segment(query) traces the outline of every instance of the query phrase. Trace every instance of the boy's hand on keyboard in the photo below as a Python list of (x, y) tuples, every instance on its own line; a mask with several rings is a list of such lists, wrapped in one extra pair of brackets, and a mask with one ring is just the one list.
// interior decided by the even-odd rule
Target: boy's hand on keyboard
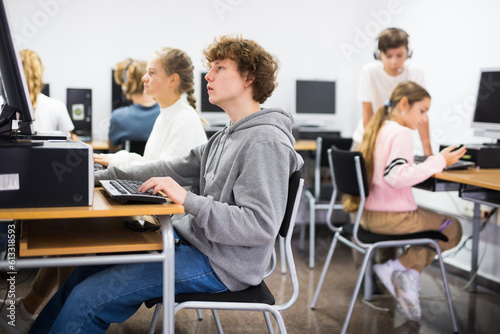
[(143, 193), (150, 189), (153, 189), (153, 193), (155, 194), (161, 191), (171, 199), (174, 203), (183, 205), (185, 201), (187, 195), (187, 191), (183, 188), (175, 181), (170, 177), (153, 177), (142, 184), (138, 190)]
[(457, 146), (456, 145), (452, 145), (443, 149), (440, 153), (444, 157), (446, 161), (446, 165), (449, 166), (453, 164), (458, 162), (463, 155), (464, 155), (466, 151), (466, 147), (464, 146), (463, 146), (456, 150)]

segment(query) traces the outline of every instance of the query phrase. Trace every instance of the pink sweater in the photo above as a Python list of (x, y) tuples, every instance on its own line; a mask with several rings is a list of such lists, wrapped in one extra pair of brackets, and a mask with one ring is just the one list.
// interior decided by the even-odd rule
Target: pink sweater
[(370, 192), (365, 204), (366, 210), (377, 211), (401, 212), (417, 210), (417, 206), (412, 193), (412, 186), (425, 180), (434, 174), (442, 171), (446, 164), (444, 157), (440, 154), (431, 156), (422, 163), (417, 165), (413, 163), (413, 142), (411, 129), (403, 126), (393, 121), (387, 121), (380, 130), (376, 140), (374, 152), (374, 171), (369, 191)]

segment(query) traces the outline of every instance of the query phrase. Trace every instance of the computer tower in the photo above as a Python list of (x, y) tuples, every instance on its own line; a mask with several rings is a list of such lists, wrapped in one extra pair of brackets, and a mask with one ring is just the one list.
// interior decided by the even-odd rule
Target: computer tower
[(82, 141), (91, 141), (92, 137), (92, 93), (91, 89), (83, 89), (67, 88), (67, 108), (71, 118), (75, 127), (73, 133), (79, 136)]
[(35, 146), (19, 145), (0, 145), (0, 160), (0, 208), (6, 208), (88, 206), (93, 204), (94, 184), (94, 172), (93, 151), (90, 145), (76, 141), (56, 141), (41, 141), (42, 145)]

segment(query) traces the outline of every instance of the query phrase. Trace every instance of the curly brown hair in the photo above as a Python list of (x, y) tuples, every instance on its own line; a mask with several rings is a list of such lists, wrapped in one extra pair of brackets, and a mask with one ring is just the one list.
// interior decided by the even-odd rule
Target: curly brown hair
[(272, 94), (277, 85), (277, 72), (279, 65), (278, 59), (270, 54), (261, 46), (253, 40), (244, 39), (240, 36), (233, 37), (225, 35), (215, 39), (203, 52), (207, 62), (206, 64), (209, 68), (211, 63), (217, 60), (230, 59), (236, 62), (239, 72), (242, 77), (245, 75), (253, 79), (253, 99), (260, 103), (264, 103)]

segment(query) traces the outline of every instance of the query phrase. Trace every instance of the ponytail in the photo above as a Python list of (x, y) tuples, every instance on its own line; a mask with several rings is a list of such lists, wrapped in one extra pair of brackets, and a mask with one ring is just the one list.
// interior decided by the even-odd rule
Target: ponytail
[(194, 83), (194, 67), (191, 59), (187, 53), (181, 50), (168, 47), (164, 47), (156, 51), (154, 55), (160, 60), (167, 75), (171, 75), (175, 73), (179, 74), (179, 93), (181, 94), (185, 93), (189, 104), (192, 108), (196, 110), (196, 99), (194, 95), (195, 88)]

